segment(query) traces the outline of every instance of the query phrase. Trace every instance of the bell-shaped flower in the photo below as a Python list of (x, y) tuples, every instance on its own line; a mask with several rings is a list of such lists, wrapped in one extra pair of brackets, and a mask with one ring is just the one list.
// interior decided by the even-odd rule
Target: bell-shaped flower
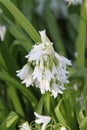
[(20, 130), (31, 130), (29, 125), (26, 121), (25, 124), (24, 122), (22, 126), (18, 126), (20, 127)]
[(68, 130), (63, 126), (59, 129), (62, 130)]
[(34, 85), (40, 89), (41, 93), (42, 94), (43, 94), (47, 91), (49, 91), (52, 93), (50, 94), (54, 96), (55, 99), (57, 97), (58, 93), (62, 94), (63, 93), (62, 90), (64, 90), (64, 84), (67, 83), (65, 84), (69, 83), (68, 78), (68, 76), (67, 76), (69, 72), (66, 70), (66, 66), (69, 65), (71, 65), (71, 61), (64, 57), (65, 56), (60, 56), (57, 52), (56, 53), (53, 47), (53, 43), (48, 39), (46, 35), (46, 31), (44, 30), (39, 32), (41, 37), (42, 42), (40, 44), (36, 44), (34, 45), (32, 50), (30, 51), (26, 57), (28, 60), (28, 64), (25, 65), (21, 70), (17, 71), (17, 76), (20, 77), (21, 81), (22, 80), (24, 81), (21, 83), (25, 83), (27, 87), (34, 84)]
[(32, 74), (32, 68), (30, 68), (30, 67), (27, 63), (26, 66), (25, 64), (21, 70), (15, 71), (17, 72), (17, 76), (20, 77), (21, 80), (23, 80), (22, 83), (25, 83), (27, 88), (28, 86), (32, 85), (33, 81)]
[(40, 115), (35, 112), (34, 111), (35, 116), (37, 119), (35, 121), (36, 124), (42, 124), (41, 130), (45, 130), (47, 125), (51, 120), (51, 117), (47, 116)]

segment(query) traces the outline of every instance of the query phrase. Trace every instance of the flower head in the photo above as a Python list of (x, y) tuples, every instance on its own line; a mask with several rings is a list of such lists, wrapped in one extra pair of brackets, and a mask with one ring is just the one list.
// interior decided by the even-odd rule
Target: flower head
[(27, 122), (26, 122), (21, 126), (19, 127), (21, 127), (20, 130), (31, 130)]
[(0, 37), (1, 41), (4, 41), (4, 39), (6, 31), (6, 26), (2, 25), (4, 26), (0, 26)]
[(33, 45), (33, 48), (26, 57), (28, 60), (28, 62), (21, 70), (17, 71), (17, 76), (20, 77), (21, 81), (22, 80), (24, 81), (21, 83), (25, 83), (27, 87), (34, 84), (35, 86), (39, 88), (42, 94), (43, 94), (47, 91), (49, 91), (52, 93), (50, 94), (54, 96), (55, 99), (57, 97), (58, 93), (62, 94), (63, 93), (62, 90), (64, 90), (64, 84), (67, 83), (65, 84), (69, 83), (69, 82), (67, 78), (69, 77), (67, 76), (69, 72), (66, 69), (66, 65), (71, 65), (71, 61), (64, 57), (65, 56), (60, 56), (57, 52), (56, 53), (53, 47), (53, 43), (47, 38), (45, 30), (39, 32), (41, 37), (42, 43)]
[(37, 119), (35, 121), (36, 124), (42, 124), (42, 126), (41, 130), (45, 130), (46, 127), (49, 122), (50, 122), (51, 118), (52, 117), (40, 115), (35, 112), (34, 113)]

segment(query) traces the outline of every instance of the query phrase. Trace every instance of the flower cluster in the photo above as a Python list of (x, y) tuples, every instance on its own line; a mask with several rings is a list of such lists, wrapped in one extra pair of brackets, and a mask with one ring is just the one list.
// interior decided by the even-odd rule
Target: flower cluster
[(64, 84), (67, 83), (65, 84), (69, 83), (67, 75), (69, 73), (66, 69), (66, 65), (71, 65), (71, 61), (64, 57), (65, 56), (60, 56), (57, 52), (56, 53), (53, 47), (53, 43), (48, 40), (50, 39), (47, 38), (45, 30), (39, 32), (41, 36), (42, 43), (33, 45), (33, 48), (26, 57), (27, 59), (28, 57), (28, 62), (21, 70), (17, 71), (17, 76), (20, 77), (21, 80), (24, 80), (21, 82), (26, 84), (26, 87), (29, 87), (30, 85), (34, 85), (38, 88), (40, 89), (42, 95), (43, 94), (47, 91), (50, 91), (54, 97), (55, 98), (57, 97), (58, 93), (62, 94), (63, 93), (62, 90), (64, 90)]

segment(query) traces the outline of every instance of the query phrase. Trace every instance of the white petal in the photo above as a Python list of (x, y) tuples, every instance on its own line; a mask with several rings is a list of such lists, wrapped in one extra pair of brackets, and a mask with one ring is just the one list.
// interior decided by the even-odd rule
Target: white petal
[(46, 125), (50, 122), (51, 118), (52, 117), (40, 115), (35, 112), (34, 111), (34, 116), (35, 114), (36, 118), (39, 118), (34, 121), (38, 124), (42, 124), (42, 126), (41, 130), (45, 130)]
[(44, 79), (43, 78), (40, 82), (40, 89), (42, 94), (46, 93), (44, 92), (46, 91), (50, 91), (50, 82), (48, 80)]
[(6, 31), (6, 26), (2, 25), (4, 26), (0, 26), (0, 35), (1, 41), (4, 41), (4, 39)]
[(52, 86), (52, 91), (51, 89), (52, 97), (53, 95), (55, 99), (58, 95), (58, 93), (63, 94), (63, 93), (59, 87), (58, 84), (53, 83)]
[(68, 130), (63, 126), (59, 129), (62, 130)]
[(42, 43), (45, 43), (46, 41), (46, 30), (42, 30), (44, 31), (39, 31), (41, 37)]
[(33, 81), (34, 80), (36, 79), (40, 82), (42, 78), (42, 72), (39, 66), (37, 65), (34, 70), (33, 75), (32, 73), (33, 77)]
[(26, 74), (28, 73), (29, 69), (28, 65), (26, 65), (28, 64), (24, 65), (22, 69), (17, 71), (15, 72), (17, 72), (17, 76), (20, 77), (21, 81), (22, 80), (24, 79)]
[(71, 61), (66, 58), (63, 56), (62, 57), (62, 61), (68, 65), (72, 65)]
[(46, 79), (50, 82), (53, 76), (50, 70), (50, 69), (45, 68), (45, 75)]
[(28, 87), (33, 84), (32, 71), (31, 67), (27, 64), (25, 65), (24, 66), (21, 70), (17, 71), (17, 76), (22, 80), (24, 80), (21, 82), (26, 84), (26, 87)]

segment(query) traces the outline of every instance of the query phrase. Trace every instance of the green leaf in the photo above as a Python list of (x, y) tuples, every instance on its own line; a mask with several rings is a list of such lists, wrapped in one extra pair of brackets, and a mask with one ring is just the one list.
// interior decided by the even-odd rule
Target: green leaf
[(80, 125), (84, 118), (84, 114), (82, 109), (81, 108), (80, 104), (76, 101), (75, 106), (76, 117), (79, 124)]
[[(15, 43), (15, 45), (13, 44), (12, 43), (11, 48), (13, 48), (13, 46), (17, 45), (24, 46), (22, 47), (26, 49), (26, 51), (29, 51), (30, 50), (32, 46), (32, 42), (28, 37), (19, 26), (18, 26), (9, 20), (6, 16), (2, 16), (2, 18), (5, 22), (5, 24), (10, 33), (16, 38), (18, 42)], [(21, 44), (18, 44), (19, 43)]]
[(41, 96), (43, 97), (41, 97), (39, 102), (38, 103), (37, 107), (36, 112), (40, 114), (42, 113), (42, 111), (44, 103), (44, 95)]
[(68, 85), (64, 94), (63, 93), (64, 102), (64, 106), (65, 112), (64, 116), (67, 122), (67, 123), (70, 127), (71, 128), (76, 130), (77, 129), (76, 120), (74, 112), (74, 108), (72, 98), (70, 94), (70, 89), (69, 91)]
[(63, 99), (61, 99), (55, 109), (55, 113), (57, 118), (60, 122), (61, 123), (65, 125), (66, 125), (66, 121), (61, 113), (60, 108), (61, 102), (62, 104)]
[(50, 114), (51, 110), (51, 100), (50, 93), (48, 92), (46, 92), (44, 99), (44, 106), (46, 110), (46, 113), (49, 114)]
[(18, 22), (28, 34), (32, 39), (34, 42), (40, 42), (41, 40), (39, 35), (35, 29), (31, 24), (25, 17), (17, 8), (10, 0), (0, 0), (0, 1), (10, 12)]
[(14, 109), (20, 116), (25, 117), (24, 111), (22, 107), (21, 103), (18, 96), (16, 92), (16, 88), (15, 90), (12, 86), (11, 87), (9, 83), (7, 86), (8, 87), (7, 92), (8, 96), (12, 103), (14, 107)]
[(6, 118), (1, 124), (0, 126), (0, 130), (13, 130), (14, 129), (17, 122), (19, 118), (17, 114), (14, 112), (10, 112), (10, 113)]
[(77, 66), (82, 67), (86, 66), (85, 65), (85, 44), (86, 40), (85, 42), (86, 38), (86, 16), (87, 18), (86, 9), (86, 2), (87, 1), (83, 0), (81, 8), (80, 21), (79, 29), (77, 30), (79, 30), (78, 33), (78, 37), (76, 42), (77, 50), (77, 55), (78, 53), (77, 60)]

